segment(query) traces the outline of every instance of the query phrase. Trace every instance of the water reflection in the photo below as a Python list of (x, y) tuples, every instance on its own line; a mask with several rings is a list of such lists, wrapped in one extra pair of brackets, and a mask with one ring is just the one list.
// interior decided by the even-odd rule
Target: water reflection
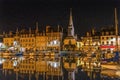
[[(30, 55), (18, 56), (2, 56), (0, 59), (1, 66), (0, 73), (0, 80), (72, 80), (69, 77), (69, 71), (68, 69), (69, 65), (70, 64), (66, 65), (67, 58), (65, 58), (57, 57), (56, 59), (54, 55), (49, 56), (51, 55), (44, 56), (42, 55), (32, 55), (32, 52)], [(78, 57), (74, 57), (76, 58), (74, 59), (76, 63), (75, 63), (76, 68), (74, 70), (75, 80), (102, 80), (100, 72), (101, 73), (100, 69), (97, 69), (97, 67), (94, 67), (99, 65), (99, 63), (92, 62), (92, 60), (88, 60), (88, 62), (83, 62), (82, 58)]]

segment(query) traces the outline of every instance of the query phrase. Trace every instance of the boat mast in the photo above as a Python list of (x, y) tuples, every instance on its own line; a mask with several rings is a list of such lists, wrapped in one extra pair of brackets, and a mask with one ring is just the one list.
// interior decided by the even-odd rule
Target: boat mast
[(117, 13), (117, 9), (115, 7), (115, 29), (116, 41), (116, 51), (118, 51), (118, 24)]

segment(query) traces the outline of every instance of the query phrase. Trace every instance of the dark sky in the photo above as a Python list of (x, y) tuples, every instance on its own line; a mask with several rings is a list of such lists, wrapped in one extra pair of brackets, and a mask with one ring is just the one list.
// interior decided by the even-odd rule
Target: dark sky
[(119, 19), (120, 17), (120, 1), (118, 0), (0, 0), (0, 32), (5, 31), (12, 30), (16, 31), (15, 30), (18, 26), (19, 30), (21, 28), (25, 28), (32, 27), (34, 30), (35, 26), (35, 22), (38, 21), (39, 25), (39, 29), (41, 29), (45, 27), (46, 25), (50, 25), (55, 27), (59, 24), (60, 25), (66, 29), (68, 25), (69, 17), (69, 9), (72, 8), (73, 12), (73, 20), (75, 29), (75, 33), (82, 35), (87, 31), (88, 31), (93, 27), (97, 28), (97, 29), (103, 26), (109, 25), (113, 25), (114, 23), (114, 8), (117, 7), (118, 11)]

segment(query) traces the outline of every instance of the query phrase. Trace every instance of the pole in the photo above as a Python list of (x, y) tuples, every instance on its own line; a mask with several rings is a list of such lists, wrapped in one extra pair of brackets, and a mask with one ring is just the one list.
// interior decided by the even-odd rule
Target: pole
[(115, 27), (116, 39), (116, 49), (118, 52), (118, 24), (117, 13), (117, 9), (115, 7)]

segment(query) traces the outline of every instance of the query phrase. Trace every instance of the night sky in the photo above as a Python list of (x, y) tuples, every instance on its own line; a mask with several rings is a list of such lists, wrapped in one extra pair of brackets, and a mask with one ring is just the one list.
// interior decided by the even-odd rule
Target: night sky
[[(70, 0), (0, 0), (0, 33), (3, 33), (1, 32), (11, 30), (15, 31), (18, 26), (19, 29), (24, 28), (29, 29), (27, 28), (32, 27), (33, 30), (35, 27), (35, 22), (38, 21), (39, 25), (39, 29), (41, 29), (45, 28), (46, 25), (51, 25), (49, 26), (57, 27), (57, 25), (60, 25), (66, 29), (68, 25), (69, 17), (69, 12), (71, 7), (73, 11), (73, 20), (75, 29), (75, 33), (76, 33), (82, 36), (86, 31), (90, 31), (91, 28), (94, 27), (98, 29), (103, 26), (110, 25), (114, 25), (114, 8), (116, 7), (118, 11), (119, 19), (120, 17), (120, 1), (118, 0), (72, 0), (74, 1)], [(120, 23), (120, 20), (119, 21)]]

